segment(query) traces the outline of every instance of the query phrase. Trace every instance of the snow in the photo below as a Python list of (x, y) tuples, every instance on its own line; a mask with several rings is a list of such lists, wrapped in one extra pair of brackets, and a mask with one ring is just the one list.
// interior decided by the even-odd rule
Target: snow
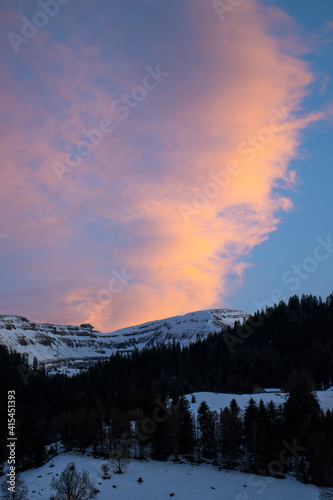
[(109, 333), (96, 332), (81, 326), (42, 324), (35, 323), (19, 316), (0, 315), (0, 343), (22, 354), (26, 353), (31, 364), (35, 356), (38, 361), (45, 363), (46, 368), (60, 371), (70, 374), (99, 360), (108, 358), (117, 351), (124, 352), (130, 352), (136, 347), (140, 349), (158, 344), (168, 344), (174, 341), (179, 342), (183, 347), (231, 325), (238, 321), (242, 322), (249, 316), (241, 311), (226, 309), (205, 310), (125, 328)]
[[(61, 473), (69, 462), (75, 462), (79, 473), (83, 468), (87, 470), (100, 491), (97, 500), (108, 500), (112, 499), (123, 500), (159, 500), (170, 498), (170, 494), (174, 493), (174, 500), (286, 500), (319, 500), (319, 491), (317, 487), (303, 484), (290, 477), (283, 479), (277, 479), (246, 474), (241, 472), (220, 470), (210, 464), (195, 465), (188, 463), (181, 463), (131, 460), (127, 471), (120, 475), (113, 473), (111, 479), (102, 480), (100, 467), (104, 460), (72, 453), (66, 453), (53, 458), (50, 462), (39, 468), (26, 471), (21, 474), (29, 489), (29, 500), (48, 500), (53, 493), (49, 486), (53, 475)], [(138, 483), (139, 476), (143, 478), (143, 483)]]
[(333, 391), (332, 393), (333, 388), (331, 388), (326, 391), (317, 391), (317, 395), (321, 406), (325, 412), (327, 409), (332, 410), (333, 410)]
[[(202, 401), (204, 401), (209, 405), (210, 410), (219, 412), (220, 409), (229, 406), (232, 399), (236, 400), (241, 410), (244, 410), (251, 398), (257, 403), (259, 404), (261, 398), (265, 404), (266, 404), (272, 401), (277, 405), (284, 404), (288, 397), (288, 393), (272, 393), (244, 394), (237, 394), (215, 393), (209, 392), (197, 392), (186, 396), (190, 404), (191, 410), (196, 413)], [(317, 395), (319, 400), (320, 405), (324, 411), (328, 410), (333, 410), (333, 393), (332, 388), (326, 391), (317, 391)], [(196, 401), (195, 403), (191, 403), (192, 397), (193, 395)]]
[(281, 392), (281, 388), (265, 388), (263, 389), (265, 393), (279, 393)]

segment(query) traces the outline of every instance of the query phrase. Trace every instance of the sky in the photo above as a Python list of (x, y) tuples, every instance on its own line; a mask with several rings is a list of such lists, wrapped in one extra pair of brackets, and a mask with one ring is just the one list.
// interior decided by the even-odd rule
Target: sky
[(18, 314), (35, 321), (62, 324), (90, 323), (103, 332), (210, 307), (240, 309), (250, 313), (296, 294), (311, 293), (325, 297), (333, 291), (332, 163), (333, 99), (332, 77), (333, 7), (331, 0), (264, 0), (141, 0), (48, 0), (32, 1), (14, 0), (0, 3), (1, 66), (0, 273), (0, 314)]

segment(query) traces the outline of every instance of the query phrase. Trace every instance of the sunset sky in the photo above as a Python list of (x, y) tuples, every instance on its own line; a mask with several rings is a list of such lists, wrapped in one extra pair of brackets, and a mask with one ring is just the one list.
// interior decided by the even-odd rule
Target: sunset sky
[(333, 142), (333, 2), (329, 0), (167, 0), (52, 0), (30, 1), (14, 0), (0, 4), (1, 54), (1, 81), (0, 314), (20, 314), (34, 321), (67, 324), (88, 322), (105, 332), (130, 325), (213, 307), (228, 307), (251, 312), (262, 306), (295, 294), (310, 293), (325, 296), (333, 292), (332, 158)]

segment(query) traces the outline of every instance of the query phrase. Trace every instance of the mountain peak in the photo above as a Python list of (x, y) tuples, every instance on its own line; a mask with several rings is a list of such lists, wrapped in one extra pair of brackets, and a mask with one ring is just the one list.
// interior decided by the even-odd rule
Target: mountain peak
[(84, 368), (100, 360), (109, 358), (115, 352), (129, 352), (136, 348), (140, 349), (160, 344), (167, 344), (177, 341), (183, 347), (200, 339), (206, 338), (209, 334), (218, 332), (238, 321), (242, 322), (249, 316), (242, 311), (229, 309), (210, 309), (194, 312), (124, 328), (108, 333), (93, 331), (93, 325), (87, 324), (62, 326), (47, 323), (43, 324), (33, 322), (21, 316), (5, 315), (0, 315), (0, 343), (22, 354), (27, 354), (30, 363), (35, 356), (39, 362), (43, 362), (47, 369), (66, 371), (70, 369), (76, 369)]

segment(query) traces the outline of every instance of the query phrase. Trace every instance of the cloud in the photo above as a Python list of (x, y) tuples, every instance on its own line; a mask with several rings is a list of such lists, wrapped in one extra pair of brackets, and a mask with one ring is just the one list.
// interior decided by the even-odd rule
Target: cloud
[(330, 79), (328, 75), (325, 75), (325, 76), (321, 85), (320, 90), (321, 94), (324, 95), (330, 82)]
[[(232, 288), (239, 285), (246, 266), (243, 258), (277, 229), (282, 212), (292, 208), (291, 201), (278, 190), (282, 186), (293, 186), (296, 174), (288, 169), (290, 162), (297, 157), (303, 127), (324, 117), (324, 112), (302, 113), (302, 101), (313, 78), (306, 64), (300, 59), (301, 41), (292, 35), (292, 20), (288, 17), (289, 35), (274, 32), (278, 18), (286, 18), (281, 11), (267, 9), (255, 1), (242, 2), (222, 23), (211, 5), (196, 0), (182, 3), (171, 1), (166, 8), (147, 0), (139, 5), (128, 1), (118, 8), (100, 1), (98, 10), (85, 2), (78, 22), (75, 6), (70, 4), (16, 56), (7, 48), (8, 71), (3, 73), (1, 102), (4, 118), (2, 130), (3, 166), (0, 176), (2, 189), (0, 231), (10, 235), (0, 250), (3, 256), (0, 265), (10, 284), (10, 297), (3, 296), (3, 313), (25, 314), (35, 320), (78, 323), (87, 320), (103, 331), (199, 309), (224, 305)], [(74, 148), (85, 138), (83, 132), (97, 127), (103, 118), (111, 118), (116, 128), (59, 183), (52, 168), (53, 161), (65, 163), (67, 146)], [(124, 121), (111, 108), (111, 103), (141, 85), (149, 67), (158, 67), (171, 74), (132, 109)], [(206, 196), (213, 177), (226, 171), (230, 162), (237, 163), (237, 170), (222, 187), (215, 182), (214, 196)], [(123, 270), (134, 278), (118, 292), (112, 292), (109, 285), (114, 273)], [(194, 212), (186, 221), (180, 208), (184, 205)], [(30, 301), (21, 300), (30, 291)]]

